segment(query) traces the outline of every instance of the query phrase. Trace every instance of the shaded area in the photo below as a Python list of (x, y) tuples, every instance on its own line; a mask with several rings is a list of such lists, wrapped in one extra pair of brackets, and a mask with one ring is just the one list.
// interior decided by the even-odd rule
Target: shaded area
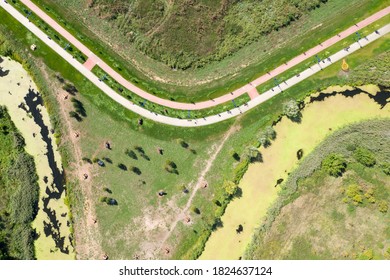
[(49, 223), (44, 221), (44, 231), (46, 236), (51, 236), (55, 242), (56, 246), (62, 253), (69, 254), (69, 250), (68, 246), (65, 246), (65, 236), (61, 238), (60, 228), (61, 224), (57, 218), (57, 214), (55, 210), (51, 210), (48, 206), (51, 199), (57, 200), (61, 198), (65, 190), (64, 181), (64, 175), (62, 171), (60, 171), (56, 163), (53, 149), (52, 140), (49, 136), (49, 130), (44, 122), (38, 106), (43, 106), (43, 101), (38, 92), (31, 89), (29, 89), (28, 93), (24, 99), (28, 107), (28, 112), (31, 113), (35, 123), (41, 128), (40, 132), (42, 139), (46, 144), (47, 150), (46, 154), (53, 177), (53, 183), (47, 187), (45, 192), (48, 196), (42, 198), (43, 204), (43, 210), (49, 218)]
[(389, 89), (381, 86), (379, 86), (380, 90), (381, 91), (377, 92), (375, 96), (361, 89), (356, 88), (356, 89), (351, 90), (347, 90), (340, 92), (335, 91), (331, 93), (325, 93), (321, 92), (318, 96), (310, 96), (310, 100), (309, 103), (313, 103), (317, 101), (323, 101), (328, 97), (337, 96), (335, 95), (340, 94), (346, 97), (353, 97), (359, 94), (363, 93), (368, 95), (370, 99), (371, 99), (379, 105), (381, 106), (381, 109), (383, 109), (389, 101), (390, 97), (390, 93)]
[[(2, 66), (1, 68), (0, 66), (0, 77), (4, 77), (8, 75), (10, 71), (11, 70), (3, 70)], [(1, 64), (1, 59), (0, 62)]]

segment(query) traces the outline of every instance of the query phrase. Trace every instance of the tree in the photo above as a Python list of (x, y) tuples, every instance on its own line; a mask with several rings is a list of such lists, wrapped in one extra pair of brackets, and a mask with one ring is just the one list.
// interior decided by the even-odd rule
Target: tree
[(272, 126), (268, 126), (267, 128), (266, 126), (264, 133), (268, 139), (273, 140), (275, 140), (276, 136), (276, 132)]
[(367, 149), (360, 147), (356, 149), (353, 155), (356, 160), (360, 163), (368, 167), (371, 167), (375, 165), (376, 164), (376, 160), (374, 154), (370, 151)]
[(223, 189), (224, 189), (226, 194), (228, 198), (231, 198), (237, 193), (238, 189), (238, 185), (231, 181), (224, 181), (223, 185)]
[(298, 104), (295, 100), (290, 100), (284, 104), (283, 111), (286, 116), (291, 119), (295, 119), (299, 117), (300, 110)]
[(343, 156), (339, 154), (332, 153), (327, 156), (322, 162), (322, 168), (330, 175), (336, 177), (341, 176), (342, 174), (345, 170), (347, 166), (347, 163)]

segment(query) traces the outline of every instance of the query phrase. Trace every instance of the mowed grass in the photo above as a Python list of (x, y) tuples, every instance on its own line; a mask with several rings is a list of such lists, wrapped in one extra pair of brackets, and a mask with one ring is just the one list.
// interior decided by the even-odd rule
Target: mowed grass
[[(389, 228), (390, 216), (389, 211), (380, 211), (380, 201), (389, 204), (390, 187), (388, 177), (382, 170), (382, 164), (389, 161), (388, 140), (385, 136), (388, 132), (390, 118), (365, 122), (342, 129), (327, 139), (294, 170), (289, 181), (282, 187), (287, 190), (293, 188), (296, 183), (298, 189), (289, 196), (285, 196), (280, 215), (274, 216), (275, 220), (265, 230), (257, 232), (246, 257), (250, 259), (377, 259), (390, 258)], [(320, 166), (322, 159), (332, 152), (342, 154), (348, 161), (347, 170), (342, 176), (337, 178), (329, 176)], [(376, 164), (372, 167), (366, 167), (356, 161), (353, 157), (353, 147), (364, 147), (372, 152), (376, 159)], [(345, 200), (347, 194), (345, 190), (352, 185), (356, 185), (360, 188), (363, 199), (362, 203), (354, 204)], [(366, 194), (370, 189), (374, 191), (370, 195)], [(367, 200), (371, 197), (375, 198), (371, 202)]]
[[(298, 21), (289, 26), (260, 39), (217, 63), (212, 63), (198, 70), (175, 71), (163, 64), (158, 63), (137, 51), (135, 47), (127, 42), (123, 43), (124, 37), (116, 30), (114, 31), (100, 19), (96, 18), (91, 11), (84, 9), (83, 2), (77, 1), (68, 2), (64, 7), (62, 2), (40, 0), (35, 2), (58, 21), (92, 50), (119, 71), (123, 76), (139, 86), (157, 95), (168, 99), (172, 98), (178, 101), (191, 102), (211, 99), (231, 91), (241, 86), (316, 45), (386, 6), (386, 1), (349, 1), (333, 0), (304, 16)], [(80, 22), (80, 18), (88, 19), (88, 22)], [(132, 61), (136, 64), (130, 64), (125, 61)], [(94, 33), (90, 32), (89, 27)]]
[[(84, 157), (103, 160), (105, 166), (101, 167), (94, 163), (91, 174), (93, 182), (93, 201), (96, 205), (97, 213), (97, 218), (102, 236), (102, 244), (106, 253), (113, 259), (126, 258), (131, 258), (136, 254), (145, 257), (143, 241), (153, 242), (153, 234), (158, 230), (157, 225), (146, 228), (145, 222), (156, 223), (161, 219), (166, 225), (160, 225), (164, 230), (189, 198), (189, 194), (184, 194), (180, 186), (185, 186), (190, 192), (200, 172), (204, 167), (204, 161), (208, 159), (212, 143), (219, 140), (206, 137), (203, 141), (186, 140), (185, 134), (178, 133), (170, 139), (156, 139), (145, 134), (141, 125), (138, 132), (130, 128), (126, 121), (119, 121), (100, 111), (84, 97), (80, 95), (80, 99), (85, 105), (87, 116), (81, 123), (74, 122), (75, 129), (81, 133), (80, 146)], [(177, 167), (177, 174), (167, 172), (165, 169), (167, 161), (173, 161)], [(99, 201), (101, 197), (115, 198), (119, 205), (111, 206)], [(180, 135), (188, 145), (188, 148), (183, 148), (179, 142)], [(125, 154), (126, 149), (131, 150), (135, 153), (136, 159)], [(124, 164), (128, 170), (121, 170), (117, 164)], [(159, 191), (163, 191), (167, 194), (163, 197), (157, 196)], [(106, 140), (110, 143), (111, 149), (104, 148)], [(139, 168), (138, 174), (132, 171), (132, 167)], [(137, 147), (143, 148), (144, 154), (139, 152)], [(163, 149), (163, 155), (158, 153), (158, 148)], [(157, 134), (164, 131), (160, 130), (154, 132)], [(104, 188), (108, 188), (110, 192), (105, 191)]]
[[(321, 141), (333, 131), (351, 123), (357, 122), (368, 119), (390, 117), (390, 109), (386, 107), (382, 109), (380, 105), (370, 100), (369, 96), (361, 94), (352, 98), (339, 95), (327, 98), (321, 102), (317, 102), (307, 105), (302, 112), (302, 123), (293, 122), (285, 117), (275, 127), (277, 138), (269, 148), (259, 148), (262, 155), (262, 162), (251, 165), (240, 183), (242, 191), (242, 197), (233, 200), (228, 206), (222, 218), (223, 227), (213, 233), (207, 243), (201, 259), (237, 259), (242, 256), (253, 235), (255, 228), (259, 226), (261, 221), (276, 198), (279, 190), (277, 180), (286, 180), (289, 172), (294, 169), (298, 161), (296, 154), (301, 149), (308, 155)], [(239, 224), (243, 225), (244, 231), (240, 234), (236, 234), (235, 230)]]

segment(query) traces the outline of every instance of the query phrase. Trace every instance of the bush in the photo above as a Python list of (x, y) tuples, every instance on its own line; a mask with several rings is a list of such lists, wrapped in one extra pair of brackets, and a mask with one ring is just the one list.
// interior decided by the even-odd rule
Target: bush
[(370, 151), (364, 148), (360, 147), (355, 150), (353, 155), (356, 160), (360, 163), (368, 167), (371, 167), (375, 165), (376, 164), (376, 160), (374, 154)]
[(82, 120), (81, 116), (77, 113), (73, 111), (70, 111), (69, 114), (69, 116), (75, 119), (79, 122), (83, 121)]
[(177, 166), (173, 161), (167, 160), (164, 167), (165, 170), (170, 173), (178, 174)]
[(192, 208), (192, 212), (194, 212), (194, 213), (199, 215), (201, 213), (199, 208), (198, 208), (194, 206)]
[(87, 158), (88, 157), (84, 157), (81, 159), (85, 162), (92, 164), (92, 163), (91, 159)]
[(295, 100), (291, 100), (287, 102), (286, 102), (283, 107), (283, 111), (286, 116), (291, 119), (295, 119), (299, 117), (300, 111), (298, 104)]
[(226, 194), (227, 198), (228, 199), (229, 199), (233, 198), (236, 193), (237, 193), (238, 189), (238, 188), (237, 184), (231, 181), (224, 181), (223, 186), (223, 188)]
[(244, 160), (237, 164), (237, 165), (234, 170), (234, 178), (233, 182), (237, 184), (238, 184), (247, 170), (248, 169), (249, 161), (250, 160)]
[(346, 161), (342, 155), (333, 153), (331, 154), (330, 154), (323, 160), (321, 165), (324, 170), (330, 175), (336, 177), (341, 176), (343, 172), (345, 172), (347, 165)]
[(383, 213), (387, 213), (388, 209), (388, 202), (386, 200), (382, 200), (380, 201), (379, 201), (378, 205), (379, 211)]
[(119, 168), (124, 171), (127, 171), (127, 166), (122, 163), (119, 163), (118, 165), (118, 169)]
[(138, 158), (136, 154), (133, 150), (127, 149), (126, 148), (125, 153), (126, 155), (133, 159), (137, 160)]

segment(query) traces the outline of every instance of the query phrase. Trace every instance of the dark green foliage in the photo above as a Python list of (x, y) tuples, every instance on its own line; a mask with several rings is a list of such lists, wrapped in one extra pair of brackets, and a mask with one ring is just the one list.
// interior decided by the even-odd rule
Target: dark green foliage
[(75, 110), (80, 116), (85, 117), (87, 116), (86, 111), (82, 102), (77, 99), (73, 97), (72, 96), (71, 101), (73, 104)]
[(165, 170), (170, 173), (178, 174), (177, 166), (173, 161), (169, 160), (167, 160), (164, 167)]
[(126, 171), (127, 171), (127, 166), (125, 164), (121, 163), (119, 163), (118, 166), (121, 170)]
[(138, 158), (136, 154), (133, 150), (127, 149), (125, 150), (125, 154), (129, 156), (131, 158), (137, 160)]
[(375, 157), (373, 153), (367, 149), (360, 147), (354, 151), (354, 158), (360, 163), (368, 167), (371, 167), (375, 165), (376, 161)]
[(347, 163), (343, 156), (339, 154), (333, 153), (329, 155), (322, 161), (322, 168), (330, 175), (336, 177), (341, 176), (342, 174), (345, 170), (347, 166)]
[(82, 120), (81, 116), (76, 112), (74, 111), (70, 111), (69, 114), (69, 116), (75, 119), (79, 122), (83, 121)]
[(134, 173), (138, 175), (141, 175), (142, 173), (140, 169), (137, 167), (133, 166), (129, 168), (131, 169), (130, 170)]
[(234, 178), (233, 183), (234, 181), (237, 185), (238, 184), (244, 175), (248, 168), (249, 160), (244, 160), (240, 162), (236, 165), (236, 166), (234, 170)]
[(92, 164), (92, 163), (91, 159), (87, 158), (88, 157), (84, 157), (81, 159), (85, 162)]
[(112, 192), (109, 188), (105, 187), (102, 189), (106, 192), (111, 194)]
[(0, 121), (0, 125), (7, 125), (10, 133), (6, 135), (0, 133), (0, 238), (0, 259), (35, 259), (33, 239), (34, 233), (31, 224), (35, 217), (38, 210), (39, 187), (37, 183), (38, 178), (36, 174), (33, 158), (24, 151), (24, 140), (14, 126), (4, 108), (0, 107), (1, 116)]
[(194, 206), (192, 208), (192, 212), (194, 212), (194, 213), (199, 215), (201, 213), (199, 208), (198, 208)]
[(118, 203), (115, 199), (108, 197), (100, 197), (99, 201), (103, 203), (106, 203), (108, 205), (118, 205)]

